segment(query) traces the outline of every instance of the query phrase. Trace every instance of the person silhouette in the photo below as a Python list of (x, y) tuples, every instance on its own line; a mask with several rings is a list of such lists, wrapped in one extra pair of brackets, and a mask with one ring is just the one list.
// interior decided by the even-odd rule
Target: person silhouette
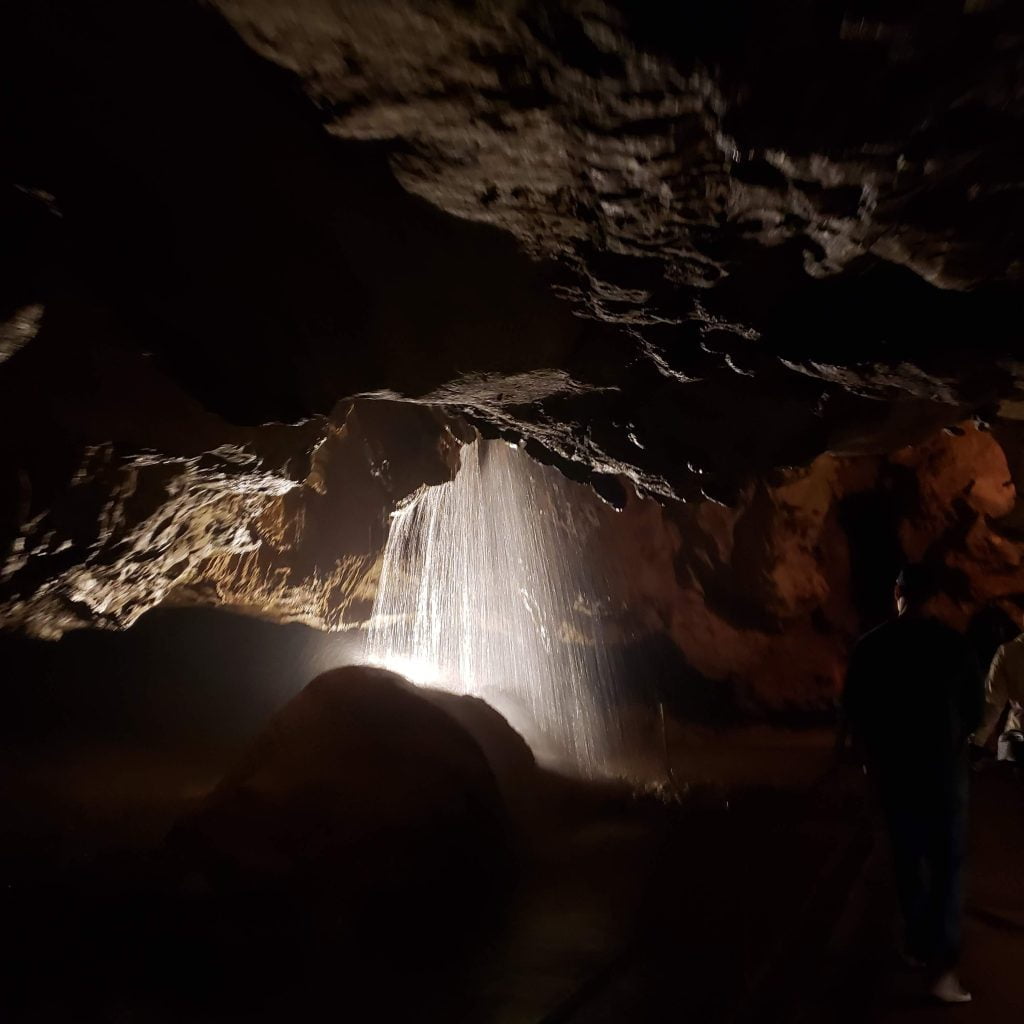
[(998, 740), (997, 753), (999, 761), (1024, 761), (1024, 632), (1000, 645), (993, 656), (985, 682), (985, 706), (981, 722), (972, 740), (980, 748), (985, 748), (990, 741), (1005, 710), (1007, 714)]
[(926, 566), (908, 564), (898, 576), (894, 593), (898, 616), (861, 637), (851, 655), (842, 699), (844, 714), (880, 804), (891, 845), (896, 884), (906, 929), (905, 952), (908, 961), (931, 970), (931, 994), (943, 1002), (967, 1002), (972, 998), (960, 982), (956, 970), (961, 940), (962, 872), (965, 853), (969, 771), (968, 740), (980, 721), (982, 698), (981, 674), (971, 646), (960, 634), (927, 613), (927, 605), (937, 590), (935, 576)]

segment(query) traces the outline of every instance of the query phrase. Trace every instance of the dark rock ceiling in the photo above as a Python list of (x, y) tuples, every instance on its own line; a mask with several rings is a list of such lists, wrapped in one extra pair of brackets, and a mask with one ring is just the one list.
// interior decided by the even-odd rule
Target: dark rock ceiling
[(650, 492), (689, 497), (701, 490), (726, 496), (735, 477), (794, 461), (878, 430), (878, 411), (857, 398), (984, 406), (1012, 387), (1020, 308), (1022, 19), (1008, 4), (638, 3), (345, 4), (221, 0), (218, 6), (255, 50), (298, 76), (332, 136), (385, 144), (395, 176), (408, 191), (461, 218), (507, 230), (529, 254), (554, 264), (555, 290), (592, 323), (620, 328), (616, 343), (586, 337), (567, 369), (587, 396), (559, 393), (536, 407), (489, 414), (563, 457), (628, 475)]
[[(752, 480), (807, 465), (824, 451), (886, 453), (971, 416), (1011, 429), (1021, 377), (1024, 13), (999, 1), (608, 3), (221, 0), (208, 6), (181, 0), (11, 0), (0, 14), (0, 321), (0, 527), (5, 558), (0, 603), (11, 622), (129, 621), (205, 561), (253, 552), (253, 523), (292, 491), (321, 500), (309, 476), (334, 446), (363, 452), (335, 487), (377, 487), (375, 510), (446, 470), (457, 415), (487, 434), (525, 441), (527, 451), (620, 502), (624, 481), (662, 500), (733, 500)], [(359, 395), (415, 401), (448, 411), (366, 428), (345, 422), (346, 400)], [(412, 451), (411, 467), (382, 484), (379, 469)]]

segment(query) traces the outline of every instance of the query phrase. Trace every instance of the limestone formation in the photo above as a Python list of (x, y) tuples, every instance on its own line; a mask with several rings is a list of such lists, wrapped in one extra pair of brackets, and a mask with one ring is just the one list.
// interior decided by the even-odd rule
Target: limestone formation
[(0, 622), (47, 637), (84, 625), (122, 628), (160, 601), (215, 603), (334, 629), (357, 625), (368, 613), (388, 513), (410, 492), (456, 471), (458, 439), (502, 436), (609, 500), (607, 542), (637, 553), (636, 599), (649, 602), (642, 629), (670, 636), (692, 673), (776, 706), (827, 703), (850, 635), (877, 615), (881, 580), (903, 556), (932, 558), (949, 569), (944, 614), (962, 623), (986, 600), (1009, 602), (1020, 589), (1020, 395), (1022, 12), (1010, 2), (690, 3), (510, 0), (338, 3), (331, 0), (151, 0), (13, 0), (0, 14), (0, 111)]

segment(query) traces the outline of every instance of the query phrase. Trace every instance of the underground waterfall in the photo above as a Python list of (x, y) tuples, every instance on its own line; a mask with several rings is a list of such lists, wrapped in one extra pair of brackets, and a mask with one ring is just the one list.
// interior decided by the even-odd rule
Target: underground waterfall
[(367, 640), (367, 661), (397, 670), (417, 683), (481, 697), (502, 711), (541, 757), (567, 764), (586, 776), (606, 773), (625, 742), (615, 711), (621, 671), (617, 646), (609, 643), (604, 624), (616, 592), (615, 569), (592, 542), (599, 525), (591, 499), (553, 469), (540, 465), (508, 443), (481, 441), (463, 447), (461, 469), (450, 483), (421, 489), (393, 515)]

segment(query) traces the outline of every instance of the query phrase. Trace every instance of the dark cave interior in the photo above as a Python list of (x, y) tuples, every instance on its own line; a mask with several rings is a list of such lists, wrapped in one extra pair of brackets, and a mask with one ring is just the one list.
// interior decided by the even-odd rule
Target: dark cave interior
[[(7, 956), (0, 978), (3, 1020), (213, 1024), (347, 1014), (357, 1020), (611, 1024), (669, 1020), (929, 1022), (936, 1011), (894, 967), (896, 902), (884, 831), (859, 765), (833, 747), (847, 666), (859, 636), (894, 616), (894, 579), (905, 564), (924, 565), (936, 585), (927, 613), (967, 639), (982, 668), (1019, 633), (1024, 599), (1024, 369), (1019, 339), (1024, 293), (1024, 14), (1009, 0), (825, 0), (671, 4), (617, 0), (10, 0), (0, 12), (0, 904)], [(972, 774), (963, 971), (975, 990), (974, 1020), (1014, 1020), (1024, 1008), (1015, 975), (1024, 933), (1019, 772), (993, 740)]]

